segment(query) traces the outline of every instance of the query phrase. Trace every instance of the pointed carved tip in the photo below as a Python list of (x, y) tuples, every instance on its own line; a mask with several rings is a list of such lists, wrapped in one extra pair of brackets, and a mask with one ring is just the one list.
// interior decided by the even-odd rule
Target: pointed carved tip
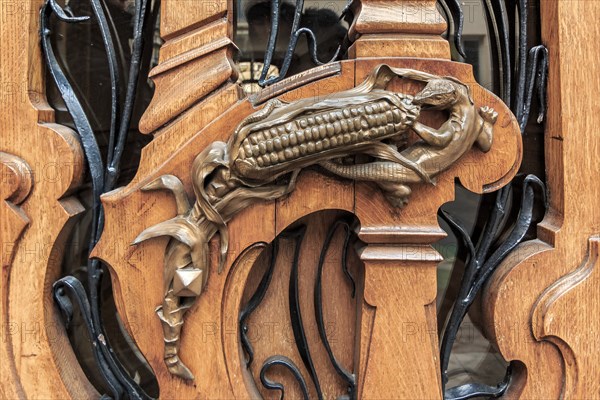
[(193, 381), (195, 378), (191, 371), (183, 363), (176, 355), (176, 361), (168, 366), (168, 370), (171, 374), (179, 377), (185, 380)]

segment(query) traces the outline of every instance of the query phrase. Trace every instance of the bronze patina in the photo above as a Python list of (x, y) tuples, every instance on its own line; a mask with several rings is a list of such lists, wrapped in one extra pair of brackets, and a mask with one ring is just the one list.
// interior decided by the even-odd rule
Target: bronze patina
[[(255, 202), (279, 199), (294, 190), (297, 176), (304, 167), (319, 166), (341, 178), (374, 182), (382, 189), (390, 203), (397, 207), (405, 206), (412, 191), (408, 184), (433, 184), (436, 176), (447, 169), (476, 144), (485, 152), (491, 148), (497, 114), (492, 108), (475, 106), (468, 86), (452, 77), (442, 77), (411, 69), (400, 69), (380, 64), (362, 84), (350, 90), (336, 93), (318, 99), (310, 98), (287, 103), (274, 99), (241, 122), (227, 143), (218, 141), (213, 143), (197, 156), (192, 167), (192, 181), (195, 197), (194, 205), (190, 204), (181, 181), (173, 175), (162, 176), (145, 186), (143, 190), (167, 189), (175, 195), (178, 216), (144, 230), (135, 240), (133, 245), (158, 236), (172, 237), (166, 249), (164, 265), (164, 301), (155, 311), (162, 322), (165, 346), (165, 363), (171, 373), (191, 381), (195, 377), (178, 356), (183, 316), (201, 293), (208, 277), (209, 265), (209, 241), (217, 232), (220, 237), (220, 260), (218, 272), (222, 271), (228, 247), (227, 222), (241, 210)], [(427, 83), (424, 89), (414, 96), (385, 90), (394, 76)], [(418, 121), (422, 109), (445, 111), (450, 117), (436, 130)], [(347, 160), (356, 155), (366, 156), (371, 160), (360, 163)], [(409, 145), (408, 136), (411, 130), (421, 139)]]

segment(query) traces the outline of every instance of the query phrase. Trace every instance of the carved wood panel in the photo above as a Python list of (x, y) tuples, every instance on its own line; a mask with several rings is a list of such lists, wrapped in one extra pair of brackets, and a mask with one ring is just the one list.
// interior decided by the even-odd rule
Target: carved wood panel
[[(348, 60), (324, 65), (270, 86), (249, 99), (235, 83), (232, 2), (221, 0), (209, 3), (162, 0), (160, 33), (163, 39), (158, 66), (149, 74), (156, 86), (155, 96), (140, 122), (140, 130), (154, 137), (145, 148), (136, 177), (126, 186), (102, 196), (106, 226), (92, 255), (108, 264), (117, 309), (124, 326), (156, 375), (162, 398), (275, 398), (279, 394), (260, 382), (263, 363), (273, 355), (283, 355), (293, 362), (306, 382), (306, 390), (281, 363), (265, 372), (267, 379), (283, 385), (289, 397), (338, 397), (346, 391), (350, 398), (439, 398), (443, 397), (436, 314), (436, 268), (442, 257), (430, 245), (446, 235), (436, 220), (439, 207), (453, 198), (456, 181), (475, 193), (491, 192), (509, 183), (518, 170), (523, 152), (519, 126), (507, 105), (476, 82), (470, 66), (450, 61), (450, 46), (441, 36), (447, 26), (433, 1), (354, 1)], [(597, 265), (600, 224), (597, 177), (600, 145), (594, 131), (597, 121), (595, 51), (582, 43), (597, 43), (600, 35), (596, 22), (600, 9), (595, 3), (570, 1), (542, 3), (543, 34), (550, 50), (549, 103), (546, 145), (550, 207), (536, 239), (523, 244), (506, 258), (486, 288), (483, 312), (489, 337), (514, 368), (507, 398), (581, 398), (597, 395)], [(0, 224), (3, 245), (0, 296), (2, 398), (90, 398), (99, 396), (80, 369), (52, 300), (51, 285), (59, 276), (59, 265), (73, 218), (84, 210), (72, 193), (81, 183), (84, 165), (82, 147), (73, 130), (54, 123), (53, 111), (45, 103), (37, 14), (42, 2), (32, 2), (26, 12), (15, 12), (11, 4), (1, 3), (1, 83), (11, 85), (2, 99), (0, 162), (2, 173)], [(321, 286), (325, 319), (336, 327), (329, 337), (332, 353), (348, 371), (348, 384), (330, 361), (319, 333), (313, 286), (327, 228), (341, 217), (348, 218), (353, 247), (346, 253), (357, 288), (353, 299), (345, 270), (328, 266), (341, 264), (342, 236), (335, 236)], [(315, 139), (305, 150), (277, 149), (258, 161), (261, 143), (251, 141), (267, 130), (283, 141), (285, 124)], [(480, 129), (454, 158), (443, 151), (470, 126), (456, 105), (461, 92)], [(377, 92), (377, 107), (406, 111), (391, 133), (373, 127), (381, 121), (359, 103), (372, 101)], [(238, 319), (273, 264), (273, 274), (264, 298), (248, 318), (248, 333)], [(341, 121), (352, 116), (365, 111), (366, 126), (352, 133), (374, 132), (369, 146), (361, 147)], [(328, 153), (316, 135), (328, 134), (328, 122), (349, 150)], [(303, 353), (295, 314), (301, 313), (316, 372), (312, 373)], [(302, 257), (295, 263), (294, 228), (306, 223)], [(249, 353), (242, 339), (254, 331), (253, 364), (247, 365)], [(441, 153), (442, 163), (420, 169), (422, 161)], [(180, 223), (164, 235), (155, 226), (170, 220)], [(200, 251), (181, 232), (200, 235)], [(275, 263), (268, 256), (277, 242), (280, 249)], [(296, 309), (293, 300), (294, 274), (298, 273)], [(401, 166), (402, 178), (386, 181)], [(379, 168), (388, 172), (378, 175), (364, 173)]]

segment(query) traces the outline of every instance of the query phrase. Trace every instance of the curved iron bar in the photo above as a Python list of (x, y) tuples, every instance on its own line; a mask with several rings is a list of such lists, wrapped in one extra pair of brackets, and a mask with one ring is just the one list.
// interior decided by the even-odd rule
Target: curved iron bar
[(276, 263), (279, 245), (278, 242), (278, 238), (275, 238), (271, 247), (271, 252), (268, 269), (265, 272), (256, 290), (245, 307), (240, 313), (238, 321), (240, 329), (242, 348), (247, 355), (246, 366), (249, 368), (253, 361), (254, 355), (252, 345), (248, 337), (249, 328), (247, 324), (247, 320), (260, 304), (262, 302), (269, 287)]
[[(293, 55), (298, 41), (302, 34), (306, 35), (311, 61), (316, 65), (321, 65), (333, 62), (339, 58), (342, 47), (340, 43), (330, 61), (323, 62), (318, 59), (317, 52), (317, 42), (316, 37), (313, 31), (305, 27), (300, 27), (301, 20), (304, 7), (304, 0), (296, 0), (294, 17), (292, 25), (290, 38), (283, 62), (278, 75), (268, 77), (267, 75), (271, 65), (276, 46), (277, 38), (279, 34), (280, 10), (281, 0), (271, 0), (271, 27), (267, 47), (265, 51), (263, 68), (259, 77), (258, 83), (262, 88), (280, 81), (285, 78), (291, 64)], [(450, 28), (448, 33), (454, 37), (453, 43), (458, 53), (464, 58), (466, 58), (462, 37), (464, 22), (464, 14), (459, 0), (437, 0), (445, 14)], [(350, 9), (351, 0), (349, 0), (341, 14), (340, 19), (344, 17)]]
[(467, 58), (464, 47), (462, 36), (464, 24), (464, 14), (459, 0), (438, 0), (438, 3), (446, 16), (448, 27), (448, 40), (452, 35), (454, 39), (453, 43), (459, 55), (465, 59)]
[(266, 375), (267, 371), (273, 366), (280, 365), (291, 371), (294, 377), (298, 383), (302, 391), (304, 400), (309, 400), (309, 391), (306, 382), (299, 369), (292, 360), (284, 356), (280, 355), (270, 357), (264, 362), (260, 372), (260, 378), (264, 387), (271, 390), (279, 390), (281, 393), (280, 400), (284, 400), (285, 391), (284, 387), (281, 383), (277, 383), (267, 378)]
[(312, 358), (304, 329), (304, 325), (301, 313), (301, 309), (299, 289), (299, 261), (302, 243), (306, 232), (306, 225), (301, 225), (297, 228), (283, 233), (281, 237), (286, 237), (295, 240), (295, 246), (289, 285), (289, 303), (291, 323), (297, 349), (312, 380), (316, 390), (318, 399), (322, 400), (323, 396), (318, 377)]
[(474, 398), (498, 398), (503, 395), (510, 384), (512, 378), (510, 366), (505, 376), (505, 379), (495, 387), (474, 383), (465, 384), (446, 390), (445, 398), (450, 398), (454, 400), (466, 400)]
[(118, 66), (114, 43), (105, 12), (99, 0), (89, 0), (102, 37), (103, 46), (106, 53), (111, 85), (111, 118), (109, 132), (109, 143), (108, 147), (109, 151), (107, 164), (110, 164), (112, 160), (111, 150), (114, 145), (115, 135), (118, 128), (117, 123), (119, 116), (119, 93), (118, 89), (120, 84), (120, 78), (118, 70)]
[(328, 62), (322, 62), (318, 59), (317, 52), (317, 43), (315, 35), (310, 29), (300, 26), (304, 5), (304, 0), (296, 0), (294, 18), (292, 24), (290, 39), (279, 74), (276, 76), (266, 77), (271, 66), (273, 56), (276, 46), (277, 37), (279, 33), (280, 7), (280, 0), (271, 0), (271, 29), (267, 47), (265, 51), (264, 63), (258, 83), (262, 87), (273, 84), (285, 78), (292, 61), (292, 59), (298, 40), (302, 34), (306, 34), (312, 63), (319, 65), (323, 65), (335, 61), (339, 56), (342, 45), (339, 45), (333, 57)]
[(517, 120), (519, 121), (521, 131), (525, 132), (525, 126), (529, 118), (534, 89), (538, 92), (539, 112), (536, 122), (541, 124), (545, 116), (545, 110), (546, 84), (548, 65), (548, 51), (546, 47), (541, 44), (530, 49), (529, 52), (527, 64), (529, 68), (526, 80), (520, 93), (524, 93), (522, 102), (516, 104), (515, 108)]
[[(471, 239), (461, 223), (442, 209), (440, 215), (455, 233), (460, 238), (468, 245), (469, 253), (459, 293), (442, 336), (440, 353), (441, 353), (442, 384), (444, 390), (448, 380), (448, 367), (451, 351), (462, 321), (471, 305), (487, 280), (505, 258), (523, 239), (532, 222), (535, 196), (534, 185), (540, 186), (543, 193), (545, 189), (541, 180), (533, 175), (528, 175), (523, 182), (523, 191), (518, 216), (507, 238), (500, 243), (495, 251), (491, 252), (494, 239), (498, 237), (504, 229), (503, 218), (508, 211), (506, 206), (511, 187), (503, 188), (497, 192), (495, 206), (483, 233), (481, 241), (475, 246), (469, 244)], [(445, 392), (445, 399), (453, 399), (453, 388)], [(483, 384), (476, 387), (482, 388)]]
[[(42, 48), (49, 72), (63, 99), (80, 138), (86, 159), (89, 166), (92, 185), (92, 211), (93, 215), (92, 224), (93, 237), (98, 227), (98, 216), (101, 208), (99, 199), (102, 192), (104, 177), (104, 163), (93, 130), (83, 109), (55, 56), (50, 39), (51, 31), (49, 25), (49, 17), (61, 7), (52, 0), (48, 1), (42, 8), (40, 16), (40, 32)], [(62, 10), (57, 16), (60, 20), (71, 23), (83, 21), (82, 17), (70, 17)], [(95, 241), (90, 240), (90, 251), (93, 247)]]
[(92, 321), (91, 310), (84, 287), (79, 280), (71, 276), (68, 276), (57, 281), (53, 285), (53, 296), (64, 318), (66, 327), (68, 329), (74, 314), (74, 306), (70, 297), (76, 300), (80, 313), (84, 320), (89, 339), (92, 344), (94, 357), (104, 381), (115, 399), (119, 399), (123, 396), (124, 392), (123, 388), (119, 381), (112, 372), (99, 348), (102, 346), (101, 336), (97, 334)]
[(141, 61), (144, 45), (143, 38), (144, 29), (149, 15), (147, 8), (147, 0), (137, 0), (135, 3), (132, 49), (130, 68), (122, 119), (112, 160), (108, 163), (107, 172), (107, 181), (105, 185), (105, 191), (109, 191), (113, 189), (120, 172), (120, 163), (128, 133), (137, 91), (137, 84), (140, 70), (142, 66)]
[(499, 90), (502, 100), (510, 106), (512, 97), (511, 95), (512, 77), (512, 61), (510, 46), (509, 24), (506, 7), (504, 0), (483, 0), (485, 13), (488, 21), (488, 29), (490, 37), (494, 39), (490, 41), (492, 49), (493, 65), (498, 65), (498, 72)]
[(356, 399), (356, 378), (355, 374), (348, 371), (341, 365), (333, 353), (327, 335), (324, 322), (322, 298), (322, 278), (324, 262), (334, 236), (340, 226), (344, 228), (344, 242), (342, 248), (342, 255), (341, 266), (344, 273), (349, 280), (352, 286), (352, 299), (355, 295), (355, 282), (348, 270), (347, 261), (347, 253), (351, 235), (350, 225), (346, 221), (337, 220), (330, 228), (326, 236), (320, 255), (319, 259), (317, 277), (314, 290), (314, 303), (316, 319), (320, 337), (325, 348), (331, 363), (338, 374), (348, 385), (348, 394), (350, 400)]
[[(460, 400), (479, 396), (498, 397), (503, 394), (510, 383), (510, 365), (504, 381), (495, 387), (478, 384), (469, 384), (447, 389), (449, 356), (461, 323), (476, 296), (504, 258), (521, 242), (532, 223), (535, 194), (533, 186), (541, 187), (544, 204), (547, 208), (547, 202), (544, 185), (540, 179), (533, 175), (529, 175), (524, 179), (520, 207), (514, 226), (506, 227), (506, 213), (517, 209), (507, 210), (511, 189), (510, 185), (496, 192), (496, 198), (486, 224), (475, 245), (461, 223), (445, 212), (440, 211), (440, 217), (446, 221), (467, 248), (467, 260), (459, 292), (443, 332), (440, 345), (442, 378), (442, 387), (445, 399)], [(528, 42), (527, 30), (529, 21), (528, 0), (482, 0), (488, 23), (494, 62), (499, 68), (497, 92), (506, 104), (510, 105), (517, 118), (522, 134), (528, 121), (533, 98), (533, 90), (537, 91), (540, 111), (536, 121), (542, 123), (545, 113), (546, 78), (548, 59), (547, 49), (541, 45), (527, 50)], [(491, 250), (495, 240), (501, 241), (493, 253)], [(518, 34), (518, 49), (512, 46)], [(509, 232), (507, 236), (497, 240), (508, 228)], [(513, 88), (513, 76), (518, 77)]]
[[(82, 106), (56, 58), (51, 44), (49, 23), (52, 13), (60, 20), (69, 23), (75, 23), (89, 20), (89, 16), (75, 17), (60, 7), (55, 0), (47, 0), (42, 9), (40, 17), (40, 33), (43, 53), (47, 67), (53, 80), (56, 84), (77, 130), (90, 171), (92, 186), (92, 222), (89, 246), (90, 252), (98, 241), (103, 230), (104, 216), (100, 201), (100, 195), (113, 189), (118, 176), (121, 157), (128, 132), (135, 98), (143, 48), (143, 37), (144, 23), (147, 18), (147, 0), (136, 0), (132, 54), (126, 97), (122, 113), (119, 116), (119, 77), (114, 45), (104, 10), (99, 0), (90, 0), (95, 19), (98, 24), (107, 55), (111, 85), (111, 119), (106, 169), (92, 128)], [(100, 311), (99, 291), (102, 275), (102, 269), (99, 261), (90, 259), (88, 263), (88, 294), (76, 278), (68, 276), (57, 281), (53, 286), (54, 294), (57, 304), (69, 322), (72, 316), (73, 308), (65, 294), (65, 287), (78, 304), (92, 341), (94, 356), (104, 379), (115, 399), (119, 399), (125, 395), (133, 399), (151, 399), (128, 374), (112, 350), (104, 332)]]

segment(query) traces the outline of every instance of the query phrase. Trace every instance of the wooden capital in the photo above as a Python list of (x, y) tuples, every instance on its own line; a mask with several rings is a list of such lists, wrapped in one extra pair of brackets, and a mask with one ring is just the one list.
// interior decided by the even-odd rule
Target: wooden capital
[(446, 29), (446, 23), (437, 8), (435, 0), (395, 0), (391, 1), (377, 0), (359, 0), (354, 3), (354, 12), (355, 18), (349, 30), (349, 37), (355, 41), (350, 49), (350, 56), (356, 58), (379, 56), (398, 57), (417, 57), (450, 59), (450, 48), (448, 42), (440, 36)]

